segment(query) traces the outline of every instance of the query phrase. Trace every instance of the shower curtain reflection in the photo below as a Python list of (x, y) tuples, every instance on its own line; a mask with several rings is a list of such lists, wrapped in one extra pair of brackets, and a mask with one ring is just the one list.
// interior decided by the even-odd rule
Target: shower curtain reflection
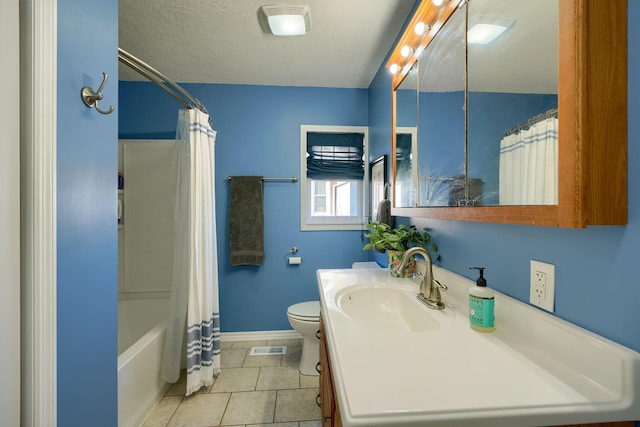
[(558, 117), (548, 117), (541, 120), (533, 119), (529, 128), (505, 135), (500, 144), (499, 195), (499, 205), (552, 205), (557, 204), (558, 191), (557, 187), (558, 179)]

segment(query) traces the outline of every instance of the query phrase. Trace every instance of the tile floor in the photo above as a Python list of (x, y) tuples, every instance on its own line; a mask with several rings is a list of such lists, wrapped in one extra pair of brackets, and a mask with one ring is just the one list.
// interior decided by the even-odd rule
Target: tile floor
[[(213, 426), (254, 427), (268, 426), (277, 427), (321, 427), (320, 410), (316, 403), (316, 397), (319, 391), (319, 377), (301, 375), (298, 370), (302, 340), (260, 340), (262, 341), (221, 342), (221, 363), (222, 371), (209, 389), (203, 388), (197, 393), (185, 398), (186, 376), (182, 375), (179, 381), (171, 386), (143, 423), (141, 427), (209, 427)], [(287, 345), (286, 355), (270, 355), (248, 356), (251, 346)]]

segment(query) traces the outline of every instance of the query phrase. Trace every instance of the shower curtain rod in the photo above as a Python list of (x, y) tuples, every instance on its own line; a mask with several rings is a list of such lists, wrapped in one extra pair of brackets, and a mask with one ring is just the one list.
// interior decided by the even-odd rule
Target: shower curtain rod
[(527, 129), (531, 126), (535, 124), (550, 118), (558, 117), (558, 110), (557, 108), (551, 109), (543, 113), (537, 115), (529, 119), (525, 122), (519, 124), (510, 129), (504, 133), (503, 137), (509, 136), (509, 135), (517, 133), (525, 129)]
[(204, 113), (209, 114), (205, 107), (201, 104), (199, 100), (194, 97), (179, 85), (151, 66), (118, 46), (118, 60), (122, 63), (148, 79), (163, 89), (187, 109), (198, 109)]

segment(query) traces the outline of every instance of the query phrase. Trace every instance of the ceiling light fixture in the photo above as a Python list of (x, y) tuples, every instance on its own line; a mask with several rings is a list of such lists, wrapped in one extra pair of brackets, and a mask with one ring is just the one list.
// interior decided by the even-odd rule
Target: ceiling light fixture
[(300, 6), (296, 5), (278, 5), (269, 5), (261, 6), (261, 10), (268, 26), (273, 35), (280, 36), (288, 36), (303, 35), (311, 30), (311, 20), (308, 6), (304, 5)]
[(512, 26), (515, 20), (508, 18), (502, 18), (482, 17), (478, 17), (477, 22), (473, 23), (467, 34), (467, 42), (470, 44), (477, 44), (484, 45), (493, 41), (503, 34), (506, 30)]

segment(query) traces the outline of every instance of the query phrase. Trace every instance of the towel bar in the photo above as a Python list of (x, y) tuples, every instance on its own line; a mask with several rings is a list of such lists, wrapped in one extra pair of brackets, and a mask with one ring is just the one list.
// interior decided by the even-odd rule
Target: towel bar
[[(297, 182), (299, 178), (295, 177), (291, 177), (281, 178), (276, 177), (270, 178), (265, 177), (264, 176), (263, 181), (286, 181)], [(226, 180), (231, 181), (233, 177), (232, 176), (228, 176)]]

